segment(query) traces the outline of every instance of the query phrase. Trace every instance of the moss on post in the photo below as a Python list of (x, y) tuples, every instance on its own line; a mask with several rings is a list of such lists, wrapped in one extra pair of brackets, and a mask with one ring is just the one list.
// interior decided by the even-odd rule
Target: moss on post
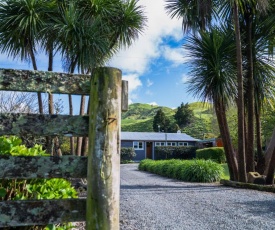
[(87, 177), (88, 185), (86, 221), (86, 229), (90, 230), (98, 229), (119, 230), (119, 207), (120, 173), (120, 137), (121, 103), (121, 71), (116, 68), (103, 68), (97, 68), (93, 70), (91, 82), (90, 108), (89, 129), (89, 142), (88, 165), (88, 173)]

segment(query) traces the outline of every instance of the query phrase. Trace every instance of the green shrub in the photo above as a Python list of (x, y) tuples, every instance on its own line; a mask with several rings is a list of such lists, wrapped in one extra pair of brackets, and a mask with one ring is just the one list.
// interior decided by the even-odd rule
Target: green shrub
[(226, 161), (226, 159), (224, 149), (223, 147), (209, 147), (211, 148), (198, 149), (196, 152), (196, 158), (199, 159), (211, 160), (216, 162), (219, 163), (225, 163)]
[(168, 177), (191, 182), (214, 182), (219, 181), (223, 173), (223, 167), (219, 164), (215, 162), (208, 160), (180, 160), (176, 159), (168, 160), (158, 160), (160, 161), (148, 160), (147, 159), (141, 161), (139, 165), (139, 170), (147, 171)]
[(121, 150), (121, 159), (120, 157), (121, 163), (122, 163), (130, 161), (132, 161), (135, 156), (136, 158), (136, 154), (134, 148), (130, 147), (129, 148), (125, 147), (122, 147)]
[(151, 159), (145, 159), (141, 161), (140, 162), (138, 166), (138, 169), (144, 171), (148, 171), (147, 166), (151, 164), (148, 162), (154, 161)]
[[(77, 194), (76, 190), (72, 187), (70, 182), (64, 179), (58, 179), (29, 179), (28, 180), (22, 179), (2, 179), (0, 182), (0, 201), (7, 200), (16, 200), (39, 199), (48, 199), (77, 198)], [(6, 137), (2, 136), (0, 139), (0, 155), (27, 156), (49, 156), (49, 154), (46, 154), (41, 145), (36, 145), (31, 148), (27, 148), (18, 137)], [(48, 225), (47, 229), (69, 229), (70, 224), (65, 224), (56, 228), (52, 225)], [(44, 229), (45, 227), (32, 226), (28, 228), (29, 230), (34, 229)]]
[(184, 181), (197, 182), (214, 182), (220, 180), (220, 178), (223, 172), (223, 169), (221, 165), (214, 162), (210, 160), (192, 160), (194, 161), (190, 161), (188, 167), (185, 167), (182, 171), (181, 169), (180, 179)]
[(155, 158), (156, 160), (171, 159), (192, 159), (196, 157), (196, 153), (197, 147), (191, 146), (156, 146), (155, 149)]

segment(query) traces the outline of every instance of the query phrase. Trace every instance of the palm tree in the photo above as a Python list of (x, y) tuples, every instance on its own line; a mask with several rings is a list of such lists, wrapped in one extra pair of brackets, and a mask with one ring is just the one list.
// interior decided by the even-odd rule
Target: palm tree
[(232, 30), (228, 30), (215, 27), (209, 30), (209, 32), (202, 32), (198, 35), (193, 35), (187, 39), (189, 41), (185, 46), (189, 52), (191, 72), (190, 70), (189, 91), (203, 100), (212, 102), (216, 113), (221, 134), (223, 141), (230, 174), (230, 180), (237, 180), (238, 176), (237, 164), (232, 143), (231, 140), (226, 117), (226, 110), (229, 104), (233, 102), (237, 94), (236, 77), (236, 68), (230, 61), (234, 55), (235, 51), (234, 42), (232, 38), (233, 33)]
[[(218, 22), (222, 20), (226, 22), (232, 17), (235, 30), (236, 54), (237, 60), (238, 92), (237, 100), (238, 110), (238, 156), (239, 180), (245, 182), (246, 180), (246, 171), (254, 171), (254, 118), (255, 114), (254, 109), (254, 79), (253, 75), (254, 71), (253, 62), (253, 45), (252, 40), (253, 36), (252, 31), (254, 19), (259, 13), (265, 11), (268, 5), (268, 1), (249, 0), (219, 1), (208, 1), (165, 0), (168, 4), (166, 8), (171, 17), (181, 17), (183, 21), (183, 31), (193, 30), (193, 32), (199, 31), (200, 29), (205, 30), (210, 27), (205, 26), (204, 19), (210, 26), (212, 22), (208, 20), (212, 18), (212, 15), (219, 16)], [(248, 118), (247, 128), (248, 126), (247, 137), (248, 141), (245, 142), (246, 134), (245, 136), (244, 93), (246, 91), (247, 110)], [(246, 39), (243, 44), (246, 44), (246, 52), (243, 53), (245, 57), (243, 61), (242, 47), (241, 32), (244, 32)], [(245, 68), (246, 78), (246, 86), (244, 91), (243, 70), (243, 64)], [(206, 4), (204, 13), (200, 11), (200, 5)], [(243, 31), (240, 24), (245, 26)]]
[[(246, 168), (246, 172), (255, 171), (254, 164), (254, 135), (255, 133), (254, 128), (255, 114), (255, 107), (254, 103), (255, 85), (255, 81), (254, 83), (255, 76), (253, 76), (255, 72), (254, 69), (254, 60), (255, 54), (252, 53), (255, 51), (254, 43), (255, 41), (255, 34), (253, 34), (253, 30), (255, 31), (256, 22), (261, 14), (265, 12), (267, 8), (268, 4), (268, 0), (260, 1), (256, 0), (244, 1), (239, 1), (237, 6), (241, 9), (236, 14), (238, 15), (234, 15), (235, 19), (239, 21), (240, 25), (240, 29), (243, 33), (245, 48), (243, 55), (244, 57), (243, 64), (246, 71), (244, 84), (245, 86), (245, 99), (247, 111), (247, 133), (246, 137), (247, 139), (245, 147)], [(229, 15), (230, 10), (225, 6), (222, 11), (226, 12), (226, 8)]]
[(268, 152), (265, 156), (262, 151), (261, 136), (261, 124), (260, 119), (262, 110), (265, 102), (272, 103), (274, 96), (274, 86), (275, 66), (272, 57), (273, 53), (274, 41), (275, 36), (274, 35), (275, 28), (274, 25), (275, 17), (273, 13), (275, 9), (273, 5), (269, 10), (268, 14), (259, 16), (255, 18), (255, 25), (253, 29), (254, 44), (253, 49), (254, 70), (255, 100), (256, 131), (257, 139), (257, 171), (263, 174), (265, 170), (267, 171), (270, 165), (269, 162), (272, 157)]
[(196, 1), (190, 0), (166, 0), (167, 4), (166, 4), (165, 8), (167, 12), (171, 17), (172, 18), (176, 17), (177, 18), (181, 18), (182, 20), (182, 28), (184, 32), (192, 31), (195, 32), (199, 30), (205, 30), (211, 25), (211, 21), (214, 13), (213, 0), (200, 0)]
[[(38, 34), (42, 29), (44, 25), (45, 13), (45, 8), (48, 4), (47, 5), (48, 1), (44, 0), (20, 0), (16, 1), (12, 0), (7, 0), (3, 1), (0, 1), (0, 48), (1, 52), (5, 52), (10, 56), (14, 58), (20, 57), (22, 61), (30, 60), (33, 66), (33, 70), (37, 70), (37, 65), (36, 61), (35, 56), (37, 49)], [(43, 106), (41, 93), (38, 93), (39, 112), (42, 114), (43, 112)]]
[[(122, 46), (129, 46), (136, 39), (142, 31), (146, 20), (143, 14), (142, 7), (138, 6), (136, 0), (123, 1), (119, 0), (112, 1), (104, 0), (93, 2), (86, 0), (79, 0), (77, 1), (64, 1), (59, 4), (60, 13), (57, 17), (53, 19), (53, 24), (49, 26), (58, 36), (58, 48), (62, 55), (64, 67), (66, 71), (73, 73), (77, 70), (78, 72), (87, 74), (91, 72), (93, 68), (102, 65)], [(80, 110), (83, 114), (85, 97), (82, 95), (81, 102), (81, 106)], [(79, 138), (78, 151), (81, 148), (81, 141)], [(69, 100), (71, 103), (71, 95), (69, 95)], [(72, 105), (70, 111), (72, 114)]]

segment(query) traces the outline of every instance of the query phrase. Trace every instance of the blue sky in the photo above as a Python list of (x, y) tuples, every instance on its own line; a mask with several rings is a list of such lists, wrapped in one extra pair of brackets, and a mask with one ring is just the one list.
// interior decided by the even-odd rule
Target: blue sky
[[(136, 42), (129, 48), (122, 50), (113, 57), (106, 65), (121, 69), (123, 74), (123, 79), (129, 81), (129, 99), (130, 103), (147, 103), (174, 108), (180, 105), (181, 102), (188, 103), (198, 100), (192, 96), (186, 93), (186, 86), (185, 82), (188, 76), (187, 61), (186, 53), (182, 47), (184, 41), (184, 37), (181, 28), (181, 21), (176, 19), (171, 20), (164, 10), (165, 0), (140, 0), (139, 4), (144, 6), (145, 13), (148, 19), (144, 32)], [(6, 55), (0, 53), (0, 68), (32, 69), (31, 63), (23, 63), (18, 60), (9, 59)], [(41, 70), (47, 70), (47, 58), (42, 54), (38, 56), (38, 68)], [(54, 71), (59, 72), (63, 71), (59, 58), (55, 57)]]

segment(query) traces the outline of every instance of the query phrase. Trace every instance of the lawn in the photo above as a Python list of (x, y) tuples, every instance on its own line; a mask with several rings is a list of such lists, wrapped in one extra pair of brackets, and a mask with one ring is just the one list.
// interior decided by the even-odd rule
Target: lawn
[(229, 174), (228, 165), (226, 163), (222, 164), (222, 165), (224, 169), (224, 173), (222, 177), (220, 178), (222, 179), (229, 180)]

